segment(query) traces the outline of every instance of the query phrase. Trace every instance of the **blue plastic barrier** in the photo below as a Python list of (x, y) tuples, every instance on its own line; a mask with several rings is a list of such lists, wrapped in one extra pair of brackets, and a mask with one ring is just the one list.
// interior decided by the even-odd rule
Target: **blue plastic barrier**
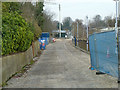
[(41, 38), (45, 40), (45, 45), (48, 45), (49, 43), (49, 33), (47, 32), (43, 32), (41, 36)]
[(48, 45), (49, 43), (49, 38), (47, 37), (42, 37), (45, 41), (45, 45)]
[(43, 49), (44, 51), (46, 46), (45, 43), (45, 39), (43, 38), (39, 38), (40, 48), (41, 51)]
[(111, 31), (107, 32), (99, 33), (94, 33), (94, 34), (89, 36), (89, 46), (90, 50), (91, 62), (91, 67), (97, 70), (98, 71), (105, 73), (106, 73), (115, 77), (118, 77), (118, 52), (117, 43), (115, 31)]

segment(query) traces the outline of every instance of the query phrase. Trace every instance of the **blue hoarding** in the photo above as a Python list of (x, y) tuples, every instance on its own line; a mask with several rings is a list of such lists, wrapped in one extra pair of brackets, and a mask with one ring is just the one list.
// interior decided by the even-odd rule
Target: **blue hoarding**
[(118, 53), (117, 42), (116, 35), (115, 31), (108, 31), (110, 32), (94, 33), (94, 34), (89, 36), (89, 46), (90, 50), (91, 62), (91, 67), (97, 70), (98, 71), (105, 73), (106, 73), (115, 77), (118, 77)]

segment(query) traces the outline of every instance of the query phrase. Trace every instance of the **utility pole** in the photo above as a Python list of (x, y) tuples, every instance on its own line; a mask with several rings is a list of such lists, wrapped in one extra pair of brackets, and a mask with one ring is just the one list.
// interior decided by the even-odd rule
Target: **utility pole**
[(74, 37), (74, 24), (73, 27), (73, 34), (72, 32), (73, 35), (72, 36)]
[(60, 36), (59, 36), (61, 39), (61, 7), (59, 3), (59, 30)]
[(116, 3), (116, 21), (115, 25), (116, 35), (116, 39), (118, 39), (118, 83), (120, 83), (120, 31), (118, 31), (118, 1), (120, 0), (114, 0)]
[(118, 1), (120, 0), (114, 0), (116, 3), (116, 20), (115, 27), (116, 33), (116, 37), (117, 39), (118, 31), (118, 25), (117, 27), (118, 23)]
[(56, 3), (50, 2), (44, 2), (44, 0), (42, 1), (46, 4), (57, 5), (59, 5), (59, 34), (60, 32), (59, 36), (61, 39), (61, 5)]
[(79, 41), (78, 37), (79, 39), (78, 34), (78, 27), (79, 29), (78, 24), (78, 20), (77, 22), (77, 47), (78, 45), (78, 39)]
[(117, 28), (118, 22), (118, 5), (117, 1), (119, 0), (116, 0), (116, 26), (115, 24), (116, 32), (116, 36), (117, 38), (118, 30), (118, 26)]
[[(118, 83), (120, 83), (120, 30), (119, 31), (117, 26), (118, 24), (117, 23), (118, 23), (118, 20), (117, 20), (118, 19), (118, 4), (117, 1), (119, 1), (119, 0), (116, 0), (116, 30), (117, 30), (116, 36), (118, 36)], [(120, 3), (120, 2), (119, 2)], [(119, 7), (120, 7), (120, 6)], [(116, 37), (117, 38), (117, 37)]]
[(87, 37), (87, 52), (88, 50), (88, 16), (86, 16), (86, 23), (87, 31), (86, 29)]

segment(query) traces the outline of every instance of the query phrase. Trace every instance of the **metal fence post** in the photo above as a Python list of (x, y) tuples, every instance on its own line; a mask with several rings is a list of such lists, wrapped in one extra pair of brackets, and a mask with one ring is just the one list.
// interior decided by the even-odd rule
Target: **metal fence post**
[(87, 44), (86, 42), (87, 46), (87, 52), (88, 50), (88, 16), (86, 16), (87, 22), (87, 26), (86, 24), (87, 30), (86, 29), (87, 34)]
[(76, 35), (75, 37), (75, 47), (76, 45)]
[(96, 45), (97, 47), (96, 42), (97, 39), (96, 38), (96, 33), (94, 33), (94, 41), (95, 51), (96, 63), (96, 68), (98, 72), (99, 64), (97, 53), (97, 49)]
[(120, 28), (118, 31), (118, 83), (120, 83)]
[(78, 21), (77, 24), (77, 47), (79, 43), (78, 31), (78, 27), (79, 29), (78, 25)]

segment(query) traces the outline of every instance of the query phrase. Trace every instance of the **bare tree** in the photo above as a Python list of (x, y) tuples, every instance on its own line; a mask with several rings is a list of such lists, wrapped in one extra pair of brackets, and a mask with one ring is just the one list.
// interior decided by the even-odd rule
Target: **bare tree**
[(91, 22), (92, 27), (98, 29), (100, 29), (106, 27), (104, 20), (101, 19), (103, 18), (99, 15), (97, 15), (93, 18), (93, 22)]
[(55, 14), (50, 12), (51, 11), (44, 11), (43, 15), (44, 17), (43, 28), (43, 32), (47, 32), (51, 33), (53, 32), (51, 31), (56, 29), (56, 25), (53, 19)]
[(107, 27), (114, 27), (115, 23), (115, 19), (111, 19), (113, 18), (111, 16), (107, 16), (104, 18), (105, 24), (106, 22)]
[(72, 29), (71, 26), (73, 21), (72, 21), (71, 17), (65, 17), (63, 20), (63, 29), (67, 30), (71, 30)]
[(77, 21), (78, 23), (78, 35), (79, 39), (85, 39), (86, 37), (86, 32), (85, 27), (83, 23), (83, 20), (79, 19), (77, 19), (73, 22), (72, 27), (74, 24), (74, 33), (73, 31), (75, 37), (76, 36), (77, 38)]

